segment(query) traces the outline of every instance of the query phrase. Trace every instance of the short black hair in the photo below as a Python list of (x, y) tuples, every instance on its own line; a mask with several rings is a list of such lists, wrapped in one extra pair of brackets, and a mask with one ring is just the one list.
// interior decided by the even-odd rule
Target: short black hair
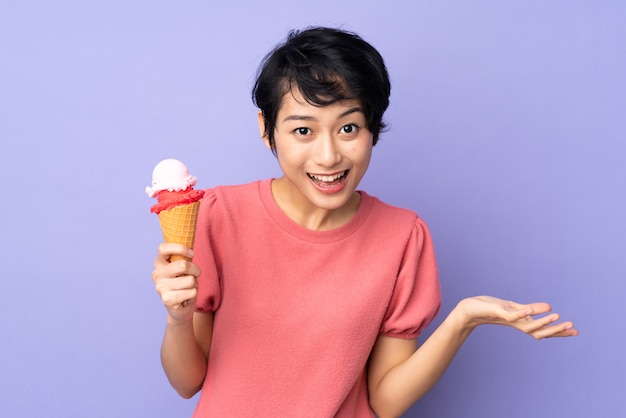
[(359, 101), (363, 109), (368, 129), (373, 133), (373, 146), (377, 143), (380, 133), (387, 127), (383, 120), (383, 115), (389, 104), (390, 86), (389, 76), (383, 59), (379, 52), (371, 45), (354, 33), (338, 29), (322, 27), (312, 27), (302, 30), (292, 30), (284, 41), (267, 54), (261, 63), (252, 92), (252, 100), (262, 113), (271, 149), (274, 151), (274, 133), (277, 115), (284, 95), (296, 86), (306, 101), (315, 106), (325, 106), (341, 100), (355, 99)]

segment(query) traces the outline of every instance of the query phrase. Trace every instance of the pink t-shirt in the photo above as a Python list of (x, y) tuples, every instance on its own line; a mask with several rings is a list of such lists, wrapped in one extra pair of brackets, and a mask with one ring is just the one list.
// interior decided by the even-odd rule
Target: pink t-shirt
[(374, 417), (368, 402), (366, 364), (375, 340), (380, 334), (401, 338), (414, 338), (437, 314), (440, 304), (440, 291), (432, 242), (427, 227), (414, 212), (390, 206), (363, 192), (359, 211), (348, 224), (330, 231), (314, 231), (301, 227), (286, 216), (275, 203), (271, 192), (270, 179), (239, 186), (219, 187), (207, 190), (201, 205), (195, 245), (195, 261), (201, 268), (197, 311), (215, 312), (213, 336), (206, 377), (193, 417), (351, 417)]

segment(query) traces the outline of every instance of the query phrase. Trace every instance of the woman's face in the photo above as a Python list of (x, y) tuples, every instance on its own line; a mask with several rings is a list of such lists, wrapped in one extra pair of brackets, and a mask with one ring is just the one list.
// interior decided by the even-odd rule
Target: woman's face
[[(358, 100), (345, 100), (321, 107), (311, 105), (303, 98), (296, 87), (284, 96), (276, 121), (274, 136), (275, 151), (284, 176), (279, 180), (281, 196), (301, 208), (303, 212), (329, 211), (342, 210), (349, 203), (359, 199), (355, 192), (369, 165), (373, 143), (372, 133), (368, 130), (364, 113)], [(269, 148), (269, 141), (266, 135), (265, 142)]]

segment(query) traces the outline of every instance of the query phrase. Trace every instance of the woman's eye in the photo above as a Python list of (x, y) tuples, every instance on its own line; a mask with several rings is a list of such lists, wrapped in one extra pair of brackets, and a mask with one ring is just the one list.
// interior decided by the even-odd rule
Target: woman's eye
[(344, 126), (341, 128), (341, 133), (348, 134), (353, 133), (357, 130), (357, 126), (353, 124), (349, 124)]
[(296, 128), (294, 132), (299, 135), (305, 136), (306, 135), (310, 134), (310, 132), (311, 132), (309, 128), (301, 127), (300, 128)]

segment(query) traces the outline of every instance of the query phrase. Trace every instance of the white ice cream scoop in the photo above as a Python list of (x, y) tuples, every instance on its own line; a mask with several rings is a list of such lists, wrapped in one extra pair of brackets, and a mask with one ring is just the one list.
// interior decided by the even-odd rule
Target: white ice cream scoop
[(164, 190), (173, 191), (182, 191), (196, 184), (197, 178), (189, 173), (187, 166), (179, 160), (173, 159), (165, 159), (158, 163), (155, 167), (152, 174), (152, 186), (148, 186), (145, 190), (149, 197), (153, 198), (160, 192)]

